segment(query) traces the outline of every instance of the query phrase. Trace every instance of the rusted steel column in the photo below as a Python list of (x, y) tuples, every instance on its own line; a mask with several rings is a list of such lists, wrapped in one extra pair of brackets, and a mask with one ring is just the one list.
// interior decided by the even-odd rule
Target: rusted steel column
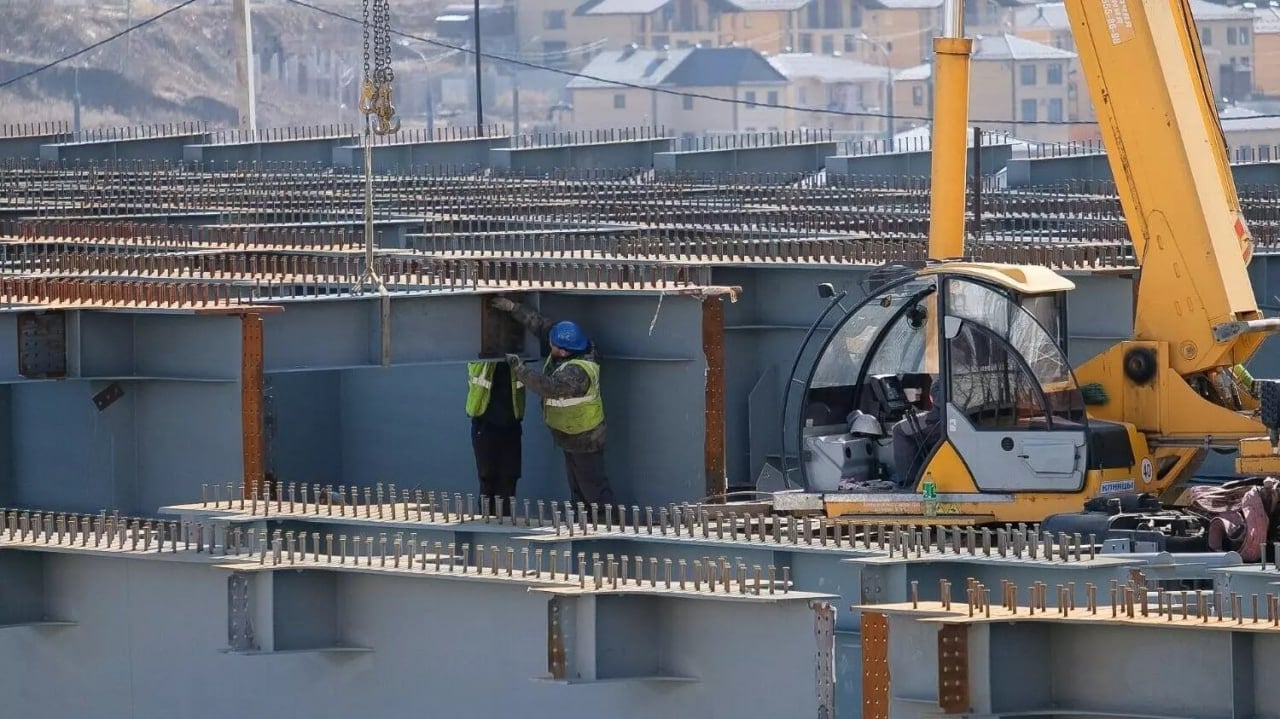
[(864, 611), (861, 617), (863, 682), (862, 686), (863, 702), (862, 719), (889, 719), (889, 679), (888, 646), (888, 628), (887, 617), (881, 613)]
[(263, 478), (263, 406), (264, 386), (263, 363), (263, 325), (261, 315), (254, 313), (242, 315), (242, 422), (244, 478), (243, 487), (246, 496), (258, 496)]
[(940, 711), (945, 714), (962, 714), (970, 711), (968, 644), (967, 624), (945, 624), (939, 629), (938, 640), (938, 702)]
[(705, 297), (702, 303), (702, 333), (703, 351), (706, 359), (705, 402), (705, 494), (709, 496), (722, 495), (727, 492), (727, 483), (725, 449), (725, 365), (723, 300), (718, 297)]

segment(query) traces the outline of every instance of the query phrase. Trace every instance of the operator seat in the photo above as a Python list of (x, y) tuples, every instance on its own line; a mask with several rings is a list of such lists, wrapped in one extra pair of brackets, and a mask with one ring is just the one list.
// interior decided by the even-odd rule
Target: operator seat
[(926, 401), (929, 410), (908, 415), (894, 425), (891, 431), (895, 481), (899, 488), (904, 489), (911, 487), (935, 448), (942, 440), (942, 425), (941, 421), (942, 405), (933, 399), (939, 395), (940, 383), (936, 380), (929, 386), (929, 396)]

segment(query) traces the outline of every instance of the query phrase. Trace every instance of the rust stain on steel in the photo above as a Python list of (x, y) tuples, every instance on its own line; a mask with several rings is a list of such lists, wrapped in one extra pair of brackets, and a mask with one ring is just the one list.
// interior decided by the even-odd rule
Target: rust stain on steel
[(723, 301), (718, 297), (707, 297), (702, 302), (702, 343), (707, 365), (705, 387), (705, 436), (704, 440), (705, 456), (705, 494), (710, 497), (726, 494), (727, 490), (727, 481), (725, 451), (725, 365)]
[(888, 657), (888, 626), (886, 616), (882, 613), (863, 611), (861, 618), (863, 682), (862, 692), (863, 698), (862, 719), (889, 719), (889, 689), (890, 681)]
[(940, 709), (946, 714), (959, 714), (969, 711), (970, 705), (967, 624), (944, 624), (938, 631), (938, 701)]
[[(489, 305), (490, 298), (497, 295), (482, 294), (478, 296), (481, 307), (481, 358), (502, 359), (506, 353), (522, 353), (525, 348), (525, 330), (509, 313), (496, 310)], [(523, 293), (502, 293), (501, 296), (518, 303), (524, 301)]]
[(244, 478), (243, 487), (246, 496), (259, 496), (263, 473), (264, 456), (263, 449), (263, 404), (264, 384), (263, 361), (263, 324), (261, 315), (251, 313), (242, 315), (242, 422)]

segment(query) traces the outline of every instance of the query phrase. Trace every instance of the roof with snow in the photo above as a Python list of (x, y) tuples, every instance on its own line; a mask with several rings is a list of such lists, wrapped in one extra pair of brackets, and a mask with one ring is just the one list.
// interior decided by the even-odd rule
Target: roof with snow
[[(1016, 11), (1015, 16), (1015, 27), (1040, 27), (1068, 29), (1071, 25), (1063, 3), (1039, 3)], [(1193, 18), (1197, 20), (1214, 20), (1245, 19), (1251, 12), (1243, 7), (1229, 7), (1204, 0), (1190, 0)]]
[[(673, 0), (588, 0), (574, 10), (574, 15), (647, 15), (657, 11), (670, 4)], [(748, 12), (791, 11), (804, 8), (811, 0), (711, 0), (723, 12)]]
[(669, 51), (646, 49), (630, 49), (600, 53), (566, 86), (572, 89), (607, 88), (634, 85), (646, 87), (663, 86), (686, 87), (718, 87), (786, 82), (786, 77), (781, 74), (759, 53), (749, 48), (723, 47), (719, 48), (687, 48)]
[(1009, 34), (985, 36), (978, 39), (972, 56), (972, 60), (1034, 60), (1071, 59), (1077, 57), (1076, 53)]
[(813, 78), (825, 83), (852, 82), (871, 80), (884, 81), (887, 73), (885, 67), (870, 64), (846, 57), (808, 53), (786, 53), (767, 57), (768, 61), (778, 72), (789, 78)]

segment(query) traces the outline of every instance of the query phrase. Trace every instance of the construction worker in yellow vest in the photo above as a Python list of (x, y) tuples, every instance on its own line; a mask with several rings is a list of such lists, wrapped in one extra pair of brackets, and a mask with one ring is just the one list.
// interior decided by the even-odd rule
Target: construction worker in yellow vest
[(551, 345), (551, 352), (541, 372), (525, 367), (518, 355), (506, 355), (516, 378), (542, 398), (542, 411), (555, 443), (564, 453), (569, 487), (575, 503), (604, 505), (614, 503), (614, 496), (606, 475), (603, 452), (607, 433), (600, 387), (600, 366), (595, 348), (581, 328), (571, 322), (552, 322), (535, 311), (505, 298), (496, 298), (490, 302), (495, 309), (508, 312), (532, 334)]
[(522, 422), (525, 406), (525, 389), (506, 361), (482, 359), (468, 363), (468, 391), (466, 401), (466, 413), (472, 420), (471, 436), (481, 496), (488, 498), (488, 511), (495, 514), (511, 515), (522, 464)]

